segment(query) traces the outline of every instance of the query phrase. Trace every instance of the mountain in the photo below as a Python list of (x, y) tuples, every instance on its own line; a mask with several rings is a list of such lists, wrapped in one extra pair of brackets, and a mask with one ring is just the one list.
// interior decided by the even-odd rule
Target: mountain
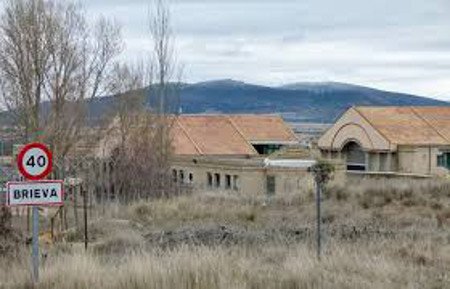
[[(277, 87), (261, 86), (233, 80), (219, 80), (180, 85), (180, 103), (178, 108), (178, 101), (173, 100), (168, 102), (177, 103), (168, 110), (175, 112), (180, 110), (184, 113), (198, 114), (203, 113), (279, 113), (289, 122), (300, 122), (333, 123), (348, 107), (365, 105), (378, 106), (426, 106), (441, 105), (448, 106), (450, 103), (429, 98), (400, 93), (384, 91), (367, 87), (335, 82), (300, 82)], [(114, 103), (114, 96), (97, 98), (90, 102), (88, 111), (91, 119), (97, 119), (106, 114), (111, 113)], [(149, 97), (147, 102), (149, 106), (154, 106), (156, 102), (154, 98)], [(1, 124), (6, 119), (4, 114), (0, 114)]]
[(370, 105), (375, 106), (401, 106), (450, 105), (450, 103), (433, 99), (400, 93), (390, 92), (349, 84), (332, 82), (304, 83), (298, 83), (277, 87), (260, 86), (231, 80), (219, 80), (186, 85), (182, 87), (181, 94), (181, 105), (183, 113), (281, 113), (286, 120), (293, 122), (310, 122), (331, 123), (348, 108), (352, 106)]

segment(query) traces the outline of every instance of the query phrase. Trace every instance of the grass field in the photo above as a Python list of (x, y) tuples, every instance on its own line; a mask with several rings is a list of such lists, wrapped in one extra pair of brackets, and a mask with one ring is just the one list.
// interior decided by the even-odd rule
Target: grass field
[[(324, 251), (320, 262), (316, 257), (314, 224), (315, 220), (314, 199), (310, 187), (288, 196), (276, 196), (269, 200), (261, 196), (250, 196), (209, 194), (185, 196), (124, 206), (110, 205), (106, 215), (91, 218), (89, 229), (91, 243), (88, 251), (84, 252), (81, 242), (82, 236), (72, 230), (66, 234), (66, 242), (57, 243), (45, 249), (47, 256), (42, 262), (41, 281), (36, 288), (208, 288), (334, 288), (450, 288), (450, 183), (443, 181), (367, 181), (348, 184), (335, 182), (328, 187), (324, 199)], [(0, 288), (30, 288), (29, 261), (25, 251), (19, 257), (0, 260)]]

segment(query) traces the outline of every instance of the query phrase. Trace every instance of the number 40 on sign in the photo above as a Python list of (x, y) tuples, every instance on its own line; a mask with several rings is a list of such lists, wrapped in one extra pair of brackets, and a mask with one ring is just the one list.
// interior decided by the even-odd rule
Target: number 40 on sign
[(52, 155), (50, 151), (44, 144), (38, 143), (31, 143), (22, 148), (18, 156), (17, 161), (18, 168), (20, 172), (26, 179), (31, 180), (37, 180), (45, 178), (52, 170)]

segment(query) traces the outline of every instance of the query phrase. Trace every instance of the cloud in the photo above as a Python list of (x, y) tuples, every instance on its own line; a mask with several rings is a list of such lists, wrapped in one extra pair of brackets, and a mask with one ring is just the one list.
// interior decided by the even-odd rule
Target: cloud
[[(371, 1), (349, 0), (288, 0), (282, 1), (230, 0), (173, 0), (171, 8), (179, 58), (186, 67), (185, 74), (186, 81), (198, 81), (217, 78), (233, 78), (265, 84), (279, 84), (294, 81), (330, 81), (344, 81), (386, 89), (426, 95), (450, 100), (450, 18), (447, 14), (450, 9), (450, 0), (415, 1), (411, 0), (377, 0)], [(147, 21), (149, 1), (141, 0), (122, 1), (116, 0), (86, 1), (87, 11), (95, 17), (99, 12), (116, 18), (124, 24), (124, 34), (128, 47), (126, 56), (131, 57), (147, 50), (151, 44), (148, 40)]]

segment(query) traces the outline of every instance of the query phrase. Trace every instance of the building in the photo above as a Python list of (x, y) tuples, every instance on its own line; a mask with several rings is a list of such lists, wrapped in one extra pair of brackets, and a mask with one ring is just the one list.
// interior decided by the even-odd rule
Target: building
[(280, 194), (293, 192), (313, 183), (307, 169), (313, 162), (307, 153), (297, 148), (298, 141), (290, 127), (278, 116), (268, 115), (183, 115), (178, 117), (172, 129), (173, 139), (173, 145), (175, 153), (172, 162), (172, 168), (173, 180), (181, 184), (188, 184), (197, 192), (209, 191), (218, 192), (239, 192), (245, 194)]
[(343, 114), (331, 128), (327, 130), (319, 140), (318, 147), (325, 158), (344, 160), (348, 171), (388, 172), (425, 175), (446, 175), (450, 166), (450, 107), (352, 107)]

